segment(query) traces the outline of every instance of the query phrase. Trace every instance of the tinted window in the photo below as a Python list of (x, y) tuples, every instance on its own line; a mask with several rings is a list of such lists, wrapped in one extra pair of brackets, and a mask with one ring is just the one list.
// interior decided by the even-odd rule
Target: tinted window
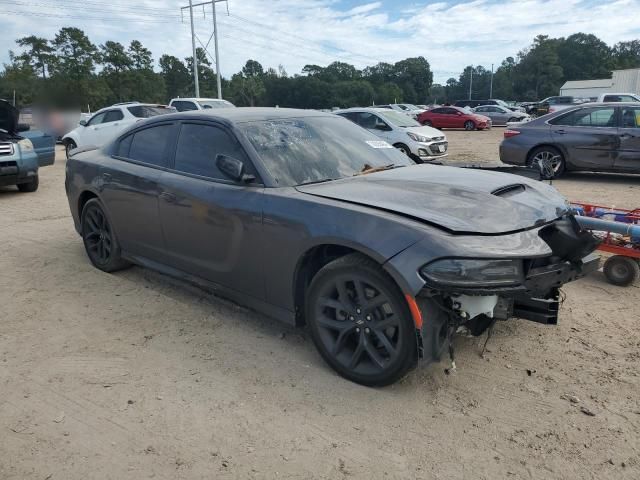
[(572, 112), (550, 121), (551, 124), (555, 125), (593, 127), (615, 127), (616, 123), (615, 108), (611, 107), (607, 107), (603, 108), (590, 108), (572, 111)]
[(116, 154), (116, 155), (121, 157), (128, 158), (129, 156), (129, 152), (131, 144), (133, 139), (133, 135), (129, 135), (120, 141)]
[(491, 107), (478, 107), (477, 109), (476, 107), (476, 112), (487, 112), (492, 111)]
[(442, 108), (435, 108), (430, 111), (431, 113), (440, 114), (446, 113), (446, 110), (448, 109)]
[(218, 154), (224, 154), (245, 162), (245, 169), (247, 164), (245, 155), (235, 138), (222, 129), (211, 125), (191, 124), (183, 124), (179, 136), (175, 158), (175, 169), (182, 172), (208, 177), (229, 180), (226, 176), (220, 172), (216, 165), (216, 158)]
[(640, 107), (624, 107), (622, 110), (622, 128), (640, 128)]
[(161, 125), (138, 131), (133, 136), (129, 152), (128, 158), (153, 165), (164, 166), (164, 154), (172, 125)]
[(171, 113), (175, 113), (176, 109), (172, 107), (160, 106), (138, 105), (137, 106), (127, 107), (128, 111), (134, 116), (138, 118), (148, 118), (159, 115)]
[(179, 112), (185, 111), (196, 110), (198, 109), (194, 102), (186, 101), (175, 101), (170, 105), (174, 108)]
[(460, 111), (452, 108), (445, 108), (440, 110), (442, 110), (442, 111), (438, 113), (451, 114), (456, 114)]
[(358, 114), (354, 112), (347, 112), (345, 113), (340, 113), (337, 115), (344, 117), (353, 122), (357, 123), (357, 116)]
[(413, 163), (408, 157), (376, 136), (341, 118), (322, 116), (268, 120), (251, 122), (238, 125), (242, 130), (257, 152), (263, 164), (279, 185), (288, 186), (331, 179), (350, 177), (366, 168), (390, 165), (408, 165)]
[(102, 113), (97, 114), (91, 118), (87, 124), (87, 125), (91, 125), (91, 126), (103, 123), (105, 118), (106, 112), (102, 112)]
[(357, 123), (364, 128), (369, 129), (375, 129), (377, 125), (379, 125), (388, 129), (388, 125), (381, 119), (378, 116), (368, 112), (362, 112), (358, 114), (358, 118)]
[(114, 122), (115, 121), (122, 120), (124, 117), (123, 113), (119, 110), (111, 110), (106, 112), (106, 114), (102, 123)]

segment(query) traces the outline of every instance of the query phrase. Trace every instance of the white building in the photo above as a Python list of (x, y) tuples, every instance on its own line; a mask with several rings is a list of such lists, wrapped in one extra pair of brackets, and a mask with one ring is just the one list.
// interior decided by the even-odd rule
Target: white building
[(560, 89), (560, 96), (571, 96), (579, 98), (591, 98), (596, 97), (602, 93), (631, 93), (640, 94), (640, 68), (635, 69), (614, 70), (611, 79), (572, 81), (567, 81)]

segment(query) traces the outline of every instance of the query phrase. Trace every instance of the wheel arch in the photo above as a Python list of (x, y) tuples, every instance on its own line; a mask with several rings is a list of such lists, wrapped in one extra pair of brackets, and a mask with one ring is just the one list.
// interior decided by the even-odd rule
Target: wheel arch
[(400, 273), (382, 257), (364, 246), (350, 244), (333, 240), (319, 243), (308, 248), (300, 257), (297, 262), (293, 277), (292, 291), (295, 311), (296, 325), (300, 326), (306, 323), (304, 316), (304, 305), (308, 288), (316, 274), (326, 265), (337, 258), (356, 253), (365, 256), (379, 265), (391, 278), (397, 286), (403, 296), (410, 290), (406, 281)]

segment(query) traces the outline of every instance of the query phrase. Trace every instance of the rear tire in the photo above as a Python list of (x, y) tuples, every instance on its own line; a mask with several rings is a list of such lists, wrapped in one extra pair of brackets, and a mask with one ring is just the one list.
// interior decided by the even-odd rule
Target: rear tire
[(17, 185), (18, 190), (21, 192), (28, 193), (36, 192), (39, 186), (39, 179), (38, 175), (34, 176), (31, 181), (27, 183), (22, 183)]
[(128, 267), (130, 264), (121, 258), (121, 250), (115, 233), (108, 219), (101, 203), (97, 198), (92, 198), (83, 207), (81, 217), (81, 231), (83, 240), (87, 254), (92, 264), (97, 268), (106, 272), (113, 272)]
[(69, 139), (65, 141), (65, 148), (66, 158), (69, 159), (70, 157), (71, 151), (77, 148), (76, 144), (73, 140)]
[(313, 341), (321, 356), (338, 374), (351, 381), (368, 386), (383, 386), (391, 384), (402, 378), (417, 364), (418, 354), (415, 326), (406, 301), (395, 283), (377, 263), (360, 254), (351, 254), (335, 260), (326, 265), (316, 274), (307, 292), (305, 306), (305, 316)]
[(548, 146), (543, 146), (535, 149), (530, 153), (528, 161), (529, 166), (533, 167), (541, 163), (545, 166), (546, 177), (551, 178), (559, 178), (565, 171), (566, 166), (564, 157), (560, 151), (554, 147)]
[(640, 279), (640, 266), (637, 260), (620, 255), (614, 255), (606, 260), (603, 270), (607, 279), (611, 284), (619, 286), (630, 286)]
[(464, 129), (468, 131), (470, 131), (475, 130), (476, 126), (474, 122), (470, 120), (467, 120), (464, 124)]

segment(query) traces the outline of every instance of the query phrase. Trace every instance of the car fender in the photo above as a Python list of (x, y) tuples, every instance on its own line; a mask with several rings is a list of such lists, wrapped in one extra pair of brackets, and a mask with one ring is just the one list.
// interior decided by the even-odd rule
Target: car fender
[(76, 128), (62, 137), (61, 141), (64, 145), (69, 140), (73, 140), (77, 146), (80, 146), (79, 141), (79, 136)]

